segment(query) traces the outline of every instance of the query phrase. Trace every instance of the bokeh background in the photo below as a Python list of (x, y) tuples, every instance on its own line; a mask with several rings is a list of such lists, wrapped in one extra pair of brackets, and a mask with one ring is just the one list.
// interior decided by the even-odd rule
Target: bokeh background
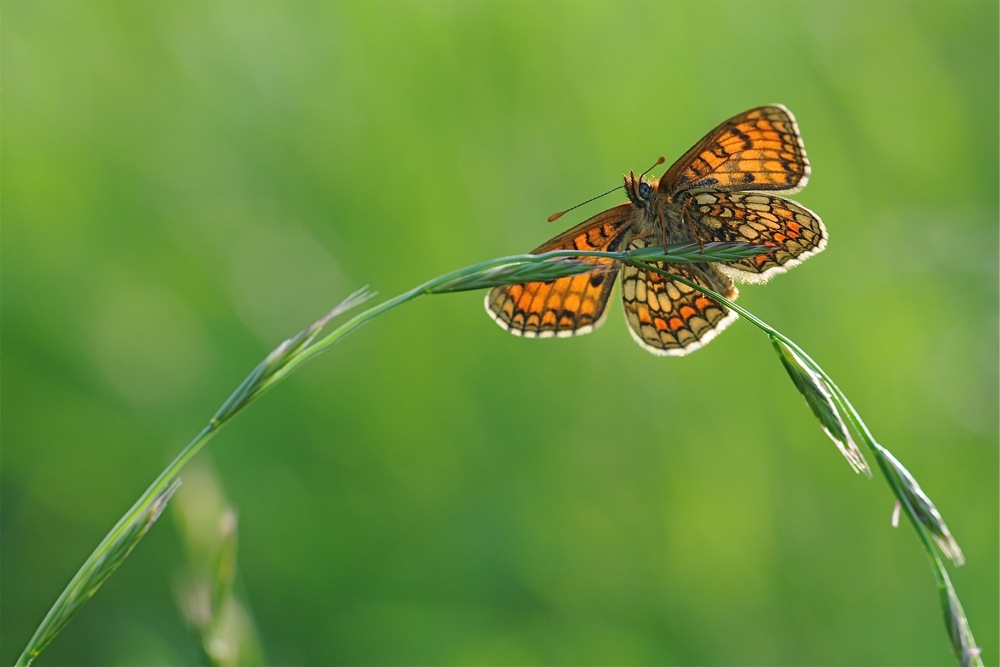
[[(781, 101), (796, 113), (813, 166), (812, 183), (795, 198), (821, 214), (832, 237), (826, 252), (765, 287), (745, 286), (740, 302), (803, 345), (837, 379), (882, 442), (908, 466), (940, 508), (969, 560), (952, 574), (988, 664), (998, 660), (998, 11), (996, 1), (664, 2), (104, 2), (6, 0), (3, 15), (2, 626), (0, 662), (10, 665), (68, 580), (109, 528), (265, 353), (364, 284), (389, 297), (448, 270), (528, 249), (620, 199), (620, 192), (549, 226), (545, 216), (619, 184), (621, 173), (678, 156), (714, 124), (751, 106)], [(424, 298), (375, 320), (255, 404), (212, 442), (196, 463), (213, 474), (239, 516), (239, 589), (268, 662), (278, 664), (756, 664), (953, 665), (929, 565), (909, 526), (890, 528), (892, 498), (883, 480), (856, 477), (819, 429), (762, 335), (743, 322), (687, 359), (656, 359), (631, 342), (617, 304), (598, 333), (570, 340), (525, 341), (502, 333), (483, 312), (481, 292)], [(203, 658), (175, 598), (189, 542), (177, 511), (168, 511), (125, 564), (38, 660), (39, 665), (194, 664)]]

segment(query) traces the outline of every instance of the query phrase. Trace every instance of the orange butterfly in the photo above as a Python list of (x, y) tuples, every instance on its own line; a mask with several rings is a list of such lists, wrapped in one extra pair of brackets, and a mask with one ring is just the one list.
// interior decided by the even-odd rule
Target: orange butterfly
[[(623, 182), (629, 201), (601, 213), (541, 245), (532, 254), (556, 250), (622, 251), (654, 245), (660, 240), (674, 244), (741, 241), (769, 246), (773, 251), (747, 259), (722, 263), (650, 263), (661, 269), (704, 286), (733, 301), (738, 293), (732, 281), (763, 282), (825, 249), (827, 233), (819, 217), (801, 204), (768, 193), (795, 193), (806, 185), (811, 171), (793, 114), (780, 104), (748, 110), (720, 124), (673, 164), (656, 183), (628, 173)], [(592, 332), (606, 319), (606, 307), (617, 273), (621, 271), (623, 304), (631, 335), (642, 347), (656, 355), (683, 355), (701, 347), (736, 319), (737, 313), (679, 281), (606, 258), (578, 258), (598, 265), (601, 270), (547, 281), (502, 286), (492, 289), (485, 299), (486, 310), (501, 327), (513, 334), (528, 337), (565, 337)]]

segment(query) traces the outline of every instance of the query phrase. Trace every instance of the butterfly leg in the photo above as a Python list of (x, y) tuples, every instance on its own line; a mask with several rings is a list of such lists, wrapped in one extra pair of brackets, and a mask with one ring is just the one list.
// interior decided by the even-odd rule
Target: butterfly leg
[[(693, 235), (698, 242), (701, 252), (704, 253), (704, 242), (698, 233), (694, 223), (693, 217), (687, 215), (688, 222)], [(685, 200), (685, 201), (681, 209), (681, 219), (683, 223), (688, 207), (694, 199), (690, 197)]]
[(662, 234), (662, 244), (664, 249), (664, 253), (668, 252), (669, 244), (669, 237), (664, 208), (664, 203), (662, 197), (658, 203), (658, 211), (657, 211)]

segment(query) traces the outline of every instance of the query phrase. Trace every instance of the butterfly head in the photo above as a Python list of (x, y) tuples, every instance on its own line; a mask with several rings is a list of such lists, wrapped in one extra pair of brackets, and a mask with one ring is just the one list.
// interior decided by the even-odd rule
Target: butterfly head
[(653, 203), (656, 196), (657, 186), (656, 186), (645, 180), (645, 176), (657, 166), (665, 162), (665, 158), (661, 156), (657, 160), (650, 168), (645, 171), (637, 178), (632, 170), (624, 177), (625, 183), (624, 187), (630, 200), (634, 205), (649, 214), (653, 209)]
[(630, 201), (638, 208), (647, 212), (652, 211), (657, 188), (655, 185), (646, 180), (641, 176), (636, 177), (635, 173), (631, 172), (623, 178), (625, 182), (624, 187)]

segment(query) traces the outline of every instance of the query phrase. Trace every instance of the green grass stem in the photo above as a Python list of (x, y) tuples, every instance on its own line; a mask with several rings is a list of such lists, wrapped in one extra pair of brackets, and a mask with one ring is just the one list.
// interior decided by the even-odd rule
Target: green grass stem
[[(946, 625), (955, 655), (963, 667), (977, 667), (983, 664), (967, 618), (935, 545), (946, 556), (959, 566), (964, 564), (964, 556), (935, 506), (906, 468), (887, 449), (877, 442), (858, 412), (844, 393), (824, 369), (793, 341), (742, 307), (709, 289), (693, 282), (633, 258), (625, 258), (623, 262), (658, 273), (689, 286), (723, 304), (738, 314), (793, 353), (791, 357), (782, 354), (782, 350), (776, 347), (790, 375), (809, 405), (813, 407), (812, 395), (797, 381), (794, 372), (789, 366), (799, 365), (811, 374), (821, 378), (831, 397), (847, 416), (851, 427), (861, 438), (871, 451), (899, 504), (910, 521), (931, 563), (938, 589)], [(872, 477), (866, 463), (854, 457), (848, 445), (845, 456), (856, 470)], [(826, 432), (840, 447), (841, 443), (820, 416)], [(654, 261), (662, 258), (653, 254), (649, 257)], [(848, 432), (846, 423), (842, 432)]]
[(932, 562), (950, 639), (962, 666), (983, 665), (966, 617), (937, 550), (959, 565), (964, 558), (934, 505), (899, 461), (875, 440), (859, 414), (830, 376), (796, 343), (743, 308), (708, 289), (647, 263), (724, 262), (760, 255), (762, 247), (741, 243), (707, 243), (672, 247), (669, 251), (655, 247), (623, 252), (555, 251), (535, 255), (527, 254), (494, 259), (444, 274), (358, 313), (323, 336), (323, 331), (331, 322), (375, 295), (366, 289), (359, 290), (319, 320), (275, 348), (236, 388), (205, 426), (156, 479), (89, 556), (51, 608), (15, 664), (28, 666), (111, 574), (149, 530), (179, 485), (181, 470), (227, 422), (301, 366), (377, 316), (424, 295), (488, 288), (499, 285), (553, 279), (596, 270), (592, 258), (609, 258), (664, 275), (685, 284), (724, 304), (767, 334), (786, 369), (825, 430), (857, 472), (872, 475), (850, 433), (854, 432), (866, 443)]

